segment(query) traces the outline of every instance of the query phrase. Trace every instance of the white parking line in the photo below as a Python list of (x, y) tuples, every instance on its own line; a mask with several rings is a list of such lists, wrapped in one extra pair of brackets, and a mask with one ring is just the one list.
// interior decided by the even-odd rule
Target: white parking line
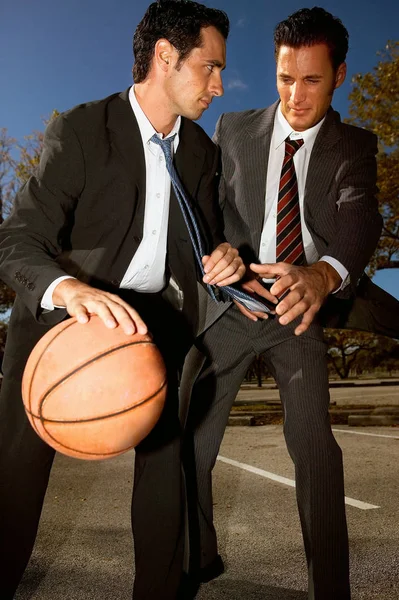
[(361, 432), (349, 430), (339, 429), (333, 428), (332, 431), (335, 432), (343, 433), (347, 433), (355, 435), (367, 436), (376, 437), (386, 438), (399, 440), (399, 436), (393, 436), (382, 434), (377, 434), (365, 432)]
[[(247, 471), (286, 485), (291, 487), (295, 487), (295, 481), (275, 474), (256, 467), (239, 462), (219, 455), (216, 459), (225, 463), (242, 469)], [(370, 504), (354, 499), (345, 496), (345, 503), (352, 506), (362, 510), (368, 510), (381, 508), (378, 506)]]

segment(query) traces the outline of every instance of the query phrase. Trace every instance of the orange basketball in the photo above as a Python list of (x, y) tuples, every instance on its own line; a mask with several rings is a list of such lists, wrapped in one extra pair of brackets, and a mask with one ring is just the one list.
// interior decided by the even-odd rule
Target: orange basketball
[(148, 335), (126, 335), (120, 327), (109, 330), (97, 316), (92, 316), (87, 324), (79, 324), (74, 318), (61, 322), (42, 337), (34, 348), (26, 364), (22, 384), (22, 394), (26, 412), (33, 427), (43, 440), (55, 449), (70, 456), (91, 460), (102, 459), (119, 455), (134, 447), (148, 435), (160, 417), (166, 397), (166, 370), (161, 354)]

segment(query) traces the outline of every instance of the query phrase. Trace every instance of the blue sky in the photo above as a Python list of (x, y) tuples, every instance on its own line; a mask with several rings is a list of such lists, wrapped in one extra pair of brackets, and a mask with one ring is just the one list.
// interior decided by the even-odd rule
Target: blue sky
[[(81, 102), (97, 99), (126, 88), (131, 84), (132, 50), (132, 35), (149, 3), (145, 0), (38, 0), (2, 0), (0, 11), (0, 63), (1, 83), (0, 106), (0, 127), (7, 127), (10, 135), (19, 139), (36, 129), (42, 129), (42, 118), (49, 116), (54, 108), (63, 111)], [(350, 34), (350, 48), (348, 56), (348, 76), (346, 82), (335, 94), (333, 105), (343, 118), (348, 116), (348, 97), (351, 87), (351, 78), (355, 73), (370, 71), (377, 62), (376, 52), (384, 47), (388, 39), (398, 39), (399, 7), (397, 0), (328, 0), (309, 2), (298, 0), (275, 1), (265, 0), (206, 0), (204, 4), (225, 10), (231, 20), (231, 34), (228, 42), (227, 67), (224, 77), (225, 97), (216, 100), (199, 122), (211, 136), (217, 119), (222, 112), (266, 106), (276, 100), (275, 75), (272, 38), (274, 25), (299, 8), (320, 5), (342, 19)], [(399, 299), (399, 282), (398, 269), (377, 273), (375, 281)]]

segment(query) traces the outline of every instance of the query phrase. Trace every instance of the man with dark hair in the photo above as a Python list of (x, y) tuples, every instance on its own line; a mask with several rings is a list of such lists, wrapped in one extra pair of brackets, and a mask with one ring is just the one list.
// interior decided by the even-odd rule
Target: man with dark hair
[(303, 9), (299, 10), (288, 18), (277, 25), (274, 32), (274, 38), (275, 58), (277, 63), (281, 46), (288, 46), (292, 48), (308, 47), (320, 44), (325, 44), (329, 50), (331, 62), (334, 70), (336, 70), (345, 62), (348, 49), (349, 34), (342, 22), (339, 18), (333, 16), (322, 8), (316, 7), (312, 9)]
[(328, 412), (329, 396), (327, 361), (322, 325), (364, 329), (398, 337), (398, 302), (362, 275), (380, 236), (381, 221), (375, 196), (377, 139), (370, 132), (341, 123), (339, 115), (330, 106), (334, 91), (344, 82), (346, 71), (345, 58), (348, 45), (348, 33), (340, 21), (321, 8), (299, 10), (276, 28), (275, 39), (279, 101), (269, 108), (221, 115), (214, 138), (221, 151), (222, 166), (220, 201), (224, 217), (226, 239), (236, 247), (248, 265), (246, 290), (264, 298), (271, 312), (250, 311), (237, 304), (221, 307), (209, 305), (203, 334), (198, 339), (186, 362), (182, 383), (182, 395), (190, 405), (186, 426), (188, 439), (192, 438), (197, 465), (198, 527), (200, 538), (200, 566), (213, 563), (223, 570), (213, 523), (211, 476), (231, 407), (247, 370), (256, 355), (262, 354), (278, 385), (284, 409), (284, 433), (288, 449), (295, 465), (297, 498), (309, 572), (309, 600), (350, 600), (347, 524), (345, 515), (342, 453), (332, 433)]
[[(183, 572), (184, 522), (180, 427), (177, 402), (177, 373), (199, 325), (197, 278), (214, 297), (218, 294), (209, 282), (221, 286), (238, 281), (245, 270), (237, 251), (225, 242), (218, 217), (217, 186), (218, 151), (200, 127), (193, 123), (223, 91), (221, 72), (225, 65), (225, 42), (230, 27), (226, 14), (194, 2), (168, 0), (150, 5), (134, 36), (136, 84), (125, 92), (73, 108), (48, 125), (38, 176), (32, 177), (16, 196), (13, 212), (0, 229), (0, 277), (18, 293), (11, 317), (4, 361), (0, 408), (0, 595), (3, 600), (12, 600), (32, 551), (54, 453), (33, 431), (23, 410), (20, 387), (23, 370), (30, 351), (43, 334), (70, 314), (85, 326), (92, 314), (98, 314), (108, 328), (120, 326), (127, 334), (151, 332), (164, 357), (168, 374), (168, 394), (165, 409), (155, 429), (136, 449), (132, 511), (136, 569), (134, 600), (169, 600), (177, 598)], [(204, 244), (195, 246), (189, 215), (193, 213)]]
[(135, 58), (135, 63), (133, 67), (133, 77), (136, 84), (140, 83), (146, 79), (151, 68), (152, 59), (155, 45), (160, 37), (167, 38), (177, 51), (179, 55), (175, 70), (180, 70), (183, 63), (193, 49), (201, 47), (203, 43), (201, 29), (214, 26), (226, 40), (229, 33), (229, 23), (224, 12), (216, 9), (209, 8), (196, 2), (181, 2), (177, 10), (176, 0), (163, 0), (156, 3), (151, 4), (142, 20), (137, 27), (133, 39), (133, 50)]

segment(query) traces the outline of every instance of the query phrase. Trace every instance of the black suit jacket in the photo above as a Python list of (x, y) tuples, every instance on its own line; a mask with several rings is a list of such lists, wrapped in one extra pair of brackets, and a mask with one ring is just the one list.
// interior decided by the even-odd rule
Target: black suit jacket
[[(68, 274), (99, 288), (116, 290), (142, 238), (145, 201), (145, 161), (140, 132), (126, 92), (95, 102), (80, 105), (62, 115), (48, 126), (38, 176), (30, 179), (17, 195), (12, 214), (0, 227), (0, 277), (18, 293), (11, 317), (5, 357), (21, 355), (23, 363), (37, 339), (50, 327), (65, 318), (66, 310), (44, 312), (40, 306), (43, 294), (51, 282), (60, 276)], [(176, 167), (202, 227), (209, 251), (223, 240), (218, 211), (216, 173), (218, 162), (217, 149), (200, 127), (189, 120), (182, 119), (179, 147), (175, 159)], [(184, 296), (183, 310), (194, 334), (198, 323), (197, 269), (188, 232), (175, 197), (171, 190), (168, 238), (167, 265), (182, 289)]]

